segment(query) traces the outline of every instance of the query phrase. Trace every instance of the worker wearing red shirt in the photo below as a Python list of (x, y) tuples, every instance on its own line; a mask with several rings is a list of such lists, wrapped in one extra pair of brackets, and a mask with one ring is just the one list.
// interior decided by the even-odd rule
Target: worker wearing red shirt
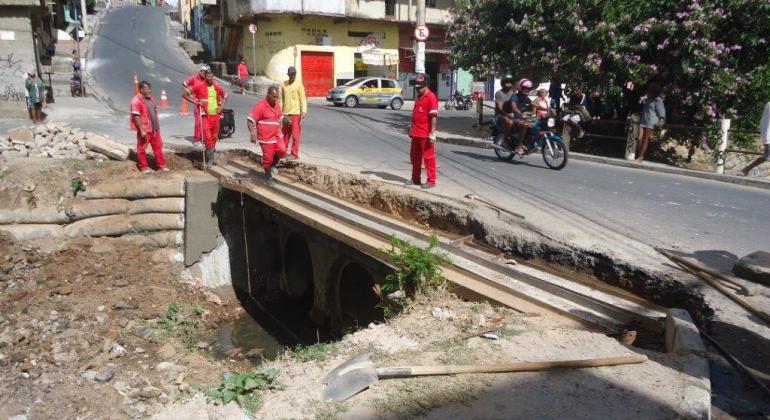
[(242, 58), (239, 63), (237, 67), (237, 72), (239, 81), (240, 91), (241, 94), (244, 94), (244, 91), (249, 79), (249, 74), (245, 59)]
[(258, 141), (262, 151), (262, 162), (266, 178), (266, 184), (273, 185), (275, 181), (272, 176), (272, 169), (285, 155), (286, 149), (283, 137), (281, 123), (283, 116), (281, 107), (278, 102), (280, 97), (276, 86), (272, 86), (268, 88), (266, 98), (255, 105), (247, 119), (247, 123), (250, 134), (251, 142), (254, 143)]
[(205, 149), (204, 158), (207, 165), (214, 165), (213, 160), (220, 127), (220, 115), (224, 110), (225, 105), (227, 101), (227, 94), (215, 80), (212, 72), (206, 72), (205, 83), (197, 83), (191, 90), (191, 94), (184, 97), (194, 103), (199, 111), (198, 114), (202, 121), (201, 125)]
[(151, 95), (152, 91), (151, 84), (142, 80), (139, 84), (139, 93), (130, 100), (130, 126), (132, 130), (137, 132), (137, 144), (136, 153), (140, 171), (144, 174), (152, 172), (147, 161), (146, 150), (148, 143), (152, 148), (157, 166), (159, 171), (168, 171), (163, 154), (163, 145), (160, 131), (157, 108)]
[[(411, 142), (412, 182), (416, 185), (422, 185), (423, 190), (435, 187), (436, 179), (436, 170), (435, 145), (438, 110), (438, 100), (434, 93), (428, 89), (429, 78), (423, 74), (418, 74), (415, 83), (418, 95), (414, 105), (410, 134)], [(421, 184), (421, 169), (423, 161), (427, 172), (427, 184)]]
[[(203, 63), (199, 68), (199, 72), (186, 79), (183, 83), (183, 97), (186, 98), (185, 94), (189, 94), (192, 88), (199, 83), (205, 83), (205, 74), (210, 72), (210, 67)], [(195, 106), (194, 109), (193, 115), (194, 119), (194, 132), (193, 141), (196, 146), (200, 144), (203, 138), (201, 130), (201, 122), (200, 113)]]

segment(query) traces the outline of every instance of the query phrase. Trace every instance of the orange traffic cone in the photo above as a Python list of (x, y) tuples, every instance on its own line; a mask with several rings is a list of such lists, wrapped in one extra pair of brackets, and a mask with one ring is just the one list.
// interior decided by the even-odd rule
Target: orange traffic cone
[(139, 92), (139, 85), (138, 76), (136, 73), (134, 74), (133, 87), (134, 95), (137, 95)]
[(159, 108), (163, 109), (167, 109), (170, 108), (169, 103), (165, 90), (161, 90), (160, 103)]
[(179, 114), (185, 116), (190, 114), (189, 110), (188, 109), (188, 101), (183, 97), (181, 101), (181, 105), (180, 109)]

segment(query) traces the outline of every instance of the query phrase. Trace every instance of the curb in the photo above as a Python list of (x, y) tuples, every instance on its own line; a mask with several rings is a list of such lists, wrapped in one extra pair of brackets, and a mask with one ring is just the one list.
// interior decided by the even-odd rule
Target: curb
[(687, 375), (683, 401), (679, 405), (679, 411), (684, 414), (685, 418), (698, 419), (711, 419), (711, 388), (709, 363), (706, 357), (707, 352), (699, 331), (688, 312), (683, 309), (673, 308), (668, 310), (665, 326), (665, 345), (667, 353), (675, 353), (681, 357), (681, 372)]
[[(718, 174), (714, 173), (659, 164), (642, 163), (638, 163), (621, 159), (590, 155), (582, 153), (571, 152), (569, 156), (571, 159), (634, 169), (638, 169), (675, 175), (685, 176), (763, 189), (770, 189), (770, 180), (757, 178)], [(456, 137), (438, 137), (438, 142), (463, 146), (487, 149), (493, 149), (487, 141), (468, 138)]]

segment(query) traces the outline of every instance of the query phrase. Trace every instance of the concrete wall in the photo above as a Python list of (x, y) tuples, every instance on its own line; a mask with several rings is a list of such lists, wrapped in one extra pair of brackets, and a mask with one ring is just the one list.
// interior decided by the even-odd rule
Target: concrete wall
[(316, 14), (345, 16), (345, 0), (251, 0), (252, 10), (252, 14), (269, 13), (286, 13)]
[[(385, 19), (385, 0), (370, 0), (366, 1), (348, 0), (348, 16), (375, 19)], [(454, 6), (454, 0), (437, 0), (435, 8), (429, 7), (426, 8), (426, 23), (431, 24), (446, 24), (451, 22), (451, 14), (448, 10)], [(416, 0), (398, 0), (392, 20), (400, 22), (416, 22)]]
[(36, 65), (29, 7), (0, 6), (0, 54), (0, 113), (5, 117), (22, 117), (27, 115), (23, 80), (26, 76), (27, 69)]
[[(348, 36), (349, 31), (363, 33), (381, 33), (379, 51), (384, 54), (398, 55), (398, 27), (391, 22), (351, 21), (336, 21), (332, 18), (319, 16), (306, 16), (298, 21), (288, 16), (276, 16), (267, 21), (259, 21), (259, 30), (255, 36), (256, 56), (256, 70), (254, 66), (254, 55), (252, 51), (252, 39), (248, 29), (244, 29), (244, 33), (238, 52), (245, 57), (250, 71), (262, 74), (272, 79), (281, 81), (287, 79), (286, 73), (289, 66), (295, 65), (294, 47), (297, 46), (297, 54), (296, 66), (298, 70), (298, 78), (302, 80), (300, 56), (302, 51), (326, 51), (334, 53), (334, 79), (352, 79), (354, 74), (355, 54), (362, 43), (362, 38)], [(325, 42), (329, 45), (318, 45), (318, 41)]]

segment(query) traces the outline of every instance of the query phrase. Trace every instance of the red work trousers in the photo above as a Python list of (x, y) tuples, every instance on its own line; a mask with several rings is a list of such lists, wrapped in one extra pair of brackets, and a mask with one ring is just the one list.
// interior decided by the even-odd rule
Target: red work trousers
[(194, 122), (194, 135), (193, 137), (195, 143), (203, 140), (202, 132), (202, 118), (201, 114), (200, 107), (194, 105), (194, 112), (193, 116)]
[(282, 129), (283, 136), (284, 140), (285, 150), (286, 148), (288, 151), (290, 139), (294, 138), (291, 149), (291, 154), (295, 157), (299, 157), (299, 148), (301, 132), (301, 115), (286, 115), (286, 117), (289, 117), (291, 121), (291, 125), (284, 125)]
[(147, 162), (146, 148), (148, 144), (151, 146), (158, 169), (164, 168), (166, 165), (163, 153), (163, 145), (159, 130), (156, 132), (147, 133), (145, 137), (141, 137), (140, 133), (137, 131), (137, 147), (136, 152), (140, 171), (141, 170), (149, 167), (148, 160)]
[(436, 184), (436, 172), (435, 144), (427, 138), (422, 138), (412, 137), (410, 154), (412, 166), (412, 182), (419, 184), (421, 180), (421, 172), (422, 162), (424, 161), (427, 174), (427, 184)]
[(276, 143), (259, 143), (262, 153), (262, 163), (264, 168), (268, 168), (272, 166), (275, 158), (281, 159), (285, 156), (286, 150), (285, 144), (283, 143), (282, 139), (277, 139)]
[(214, 115), (202, 115), (202, 124), (203, 138), (205, 149), (211, 149), (215, 148), (219, 133), (220, 127), (220, 114)]

